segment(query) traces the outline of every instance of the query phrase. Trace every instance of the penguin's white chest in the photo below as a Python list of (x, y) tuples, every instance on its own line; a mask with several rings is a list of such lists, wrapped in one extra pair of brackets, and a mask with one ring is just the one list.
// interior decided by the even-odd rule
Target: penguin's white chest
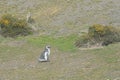
[(50, 55), (50, 49), (48, 49), (48, 55)]

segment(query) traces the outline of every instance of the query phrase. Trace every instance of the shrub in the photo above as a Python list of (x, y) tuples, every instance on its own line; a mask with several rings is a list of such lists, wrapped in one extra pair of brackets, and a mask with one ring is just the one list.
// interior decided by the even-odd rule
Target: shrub
[(18, 19), (18, 18), (11, 16), (13, 15), (7, 14), (5, 15), (3, 15), (0, 20), (0, 21), (1, 35), (5, 37), (15, 37), (21, 35), (21, 36), (25, 36), (32, 33), (30, 28), (28, 26), (26, 21), (22, 19)]
[(94, 25), (90, 27), (89, 26), (88, 33), (83, 35), (84, 36), (80, 36), (83, 38), (77, 40), (75, 44), (76, 46), (80, 47), (89, 43), (91, 45), (97, 45), (95, 44), (104, 45), (108, 45), (115, 42), (120, 42), (120, 30), (114, 27), (110, 26), (104, 26), (99, 24), (95, 24), (97, 25)]
[[(78, 47), (82, 47), (80, 46), (85, 47), (86, 47), (88, 42), (90, 41), (88, 40), (90, 40), (88, 35), (87, 34), (83, 34), (75, 43), (75, 45)], [(86, 44), (85, 45), (85, 43), (86, 43)]]

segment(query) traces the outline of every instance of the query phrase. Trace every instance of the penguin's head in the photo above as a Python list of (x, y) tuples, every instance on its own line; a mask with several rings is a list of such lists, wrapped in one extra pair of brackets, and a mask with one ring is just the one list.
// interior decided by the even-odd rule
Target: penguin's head
[(49, 44), (48, 46), (47, 44), (46, 49), (50, 49), (51, 48)]

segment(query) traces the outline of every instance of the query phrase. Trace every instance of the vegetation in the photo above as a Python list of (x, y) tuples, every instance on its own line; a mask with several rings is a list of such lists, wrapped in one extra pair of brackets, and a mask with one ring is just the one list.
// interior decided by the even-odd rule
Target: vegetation
[(6, 14), (2, 16), (0, 20), (0, 24), (1, 32), (0, 34), (5, 37), (12, 37), (21, 36), (25, 36), (29, 34), (31, 34), (31, 29), (27, 26), (27, 22), (25, 20), (17, 18), (9, 14)]
[(81, 47), (82, 46), (97, 45), (108, 45), (112, 43), (119, 42), (120, 42), (120, 32), (119, 28), (117, 28), (110, 26), (104, 26), (99, 24), (95, 24), (97, 25), (94, 25), (90, 27), (89, 28), (88, 33), (85, 34), (81, 36), (82, 38), (78, 40), (77, 40), (75, 44), (77, 45), (75, 46)]
[(38, 37), (30, 38), (27, 39), (29, 43), (33, 45), (34, 46), (43, 47), (41, 46), (51, 45), (52, 47), (56, 47), (60, 50), (63, 51), (67, 51), (72, 52), (76, 51), (76, 46), (75, 48), (74, 43), (77, 38), (77, 36), (73, 35), (69, 35), (71, 36), (63, 37), (59, 37), (57, 38), (49, 36), (42, 36)]
[[(78, 43), (83, 42), (82, 46), (92, 45), (96, 46), (96, 42), (99, 45), (103, 45), (102, 39), (104, 39), (102, 30), (104, 29), (103, 25), (97, 25), (95, 26), (101, 26), (102, 29), (99, 29), (98, 30), (99, 37), (93, 31), (91, 31), (95, 29), (88, 26), (95, 23), (100, 23), (109, 24), (113, 26), (119, 27), (120, 23), (119, 8), (120, 10), (120, 0), (0, 0), (0, 17), (2, 14), (9, 13), (15, 16), (12, 16), (17, 20), (25, 19), (28, 13), (31, 12), (31, 18), (26, 27), (30, 26), (33, 30), (33, 32), (39, 30), (33, 35), (23, 36), (15, 35), (19, 37), (12, 38), (10, 37), (4, 37), (0, 35), (0, 80), (120, 80), (120, 43), (115, 44), (111, 44), (107, 46), (105, 46), (94, 48), (95, 47), (87, 48), (81, 48), (76, 47), (74, 43), (75, 43), (78, 38)], [(43, 52), (45, 45), (51, 45), (51, 49), (50, 62), (40, 63), (38, 61), (39, 55)], [(72, 34), (78, 34), (83, 36), (70, 35)], [(8, 24), (8, 21), (4, 21), (5, 24)], [(18, 15), (20, 19), (16, 18)], [(90, 37), (89, 33), (92, 33)], [(19, 22), (26, 21), (23, 20)], [(119, 37), (117, 37), (117, 38), (119, 41)], [(12, 22), (16, 22), (16, 20)], [(101, 27), (96, 27), (99, 28)]]
[[(70, 50), (74, 50), (75, 46), (73, 44), (74, 40), (78, 37), (75, 38), (75, 36), (70, 36), (65, 38), (63, 37), (55, 38), (47, 36), (30, 36), (14, 38), (8, 38), (1, 40), (0, 47), (0, 64), (1, 62), (0, 71), (0, 79), (3, 80), (5, 79), (16, 80), (61, 80), (59, 79), (66, 80), (107, 80), (107, 79), (111, 80), (118, 79), (119, 77), (119, 71), (120, 65), (119, 63), (120, 55), (119, 51), (120, 43), (116, 44), (113, 44), (103, 48), (98, 49), (86, 50), (81, 50), (77, 49), (77, 51), (68, 51)], [(42, 52), (44, 49), (44, 45), (47, 45), (45, 44), (50, 44), (51, 46), (51, 52), (50, 59), (51, 61), (47, 63), (39, 63), (37, 60), (39, 56)], [(48, 40), (49, 38), (50, 40), (50, 41)]]

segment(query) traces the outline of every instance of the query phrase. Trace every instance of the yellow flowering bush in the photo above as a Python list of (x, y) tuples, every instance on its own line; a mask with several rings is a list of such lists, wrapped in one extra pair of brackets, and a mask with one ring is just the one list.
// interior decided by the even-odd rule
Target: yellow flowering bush
[(33, 33), (31, 31), (31, 28), (29, 28), (26, 21), (22, 19), (18, 19), (18, 18), (13, 16), (9, 14), (7, 14), (3, 15), (0, 19), (0, 25), (1, 31), (1, 35), (5, 37), (15, 37), (20, 35), (23, 36)]
[(1, 20), (2, 24), (7, 25), (9, 24), (9, 20), (2, 20), (2, 22)]
[(79, 47), (87, 44), (88, 43), (92, 45), (98, 44), (103, 45), (108, 45), (115, 42), (120, 42), (120, 30), (118, 28), (110, 26), (105, 26), (98, 24), (96, 24), (90, 27), (89, 28), (88, 33), (87, 33), (82, 36), (81, 35), (81, 39), (78, 39), (75, 44), (75, 45)]
[(98, 24), (96, 24), (94, 25), (90, 27), (89, 26), (89, 31), (88, 32), (91, 37), (97, 37), (97, 38), (101, 36), (105, 35), (107, 28), (105, 26)]

